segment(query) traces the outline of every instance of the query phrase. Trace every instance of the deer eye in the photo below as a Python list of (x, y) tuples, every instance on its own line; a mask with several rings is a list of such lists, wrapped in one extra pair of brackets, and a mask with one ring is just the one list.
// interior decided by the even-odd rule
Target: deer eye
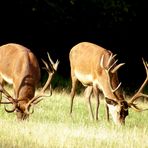
[(127, 102), (126, 101), (122, 101), (124, 102), (121, 102), (121, 106), (123, 106), (124, 110), (128, 110), (128, 106), (129, 107)]
[(111, 99), (107, 98), (105, 98), (107, 104), (109, 104), (115, 106), (118, 104), (117, 102)]

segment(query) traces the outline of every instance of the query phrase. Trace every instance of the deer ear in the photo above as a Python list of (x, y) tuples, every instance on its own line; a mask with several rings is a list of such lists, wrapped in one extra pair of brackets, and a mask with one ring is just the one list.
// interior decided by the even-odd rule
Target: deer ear
[(111, 99), (105, 97), (105, 100), (107, 104), (115, 106), (118, 104), (117, 102)]

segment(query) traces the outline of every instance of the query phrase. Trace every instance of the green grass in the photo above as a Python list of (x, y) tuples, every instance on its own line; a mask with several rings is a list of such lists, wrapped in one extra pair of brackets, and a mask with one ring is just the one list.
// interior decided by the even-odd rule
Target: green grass
[[(99, 112), (100, 117), (98, 123), (90, 120), (86, 101), (82, 95), (76, 96), (74, 103), (72, 118), (69, 114), (70, 100), (70, 95), (63, 90), (63, 92), (53, 92), (53, 96), (46, 98), (41, 102), (35, 106), (35, 111), (30, 117), (29, 121), (21, 122), (17, 122), (16, 117), (14, 113), (9, 114), (5, 112), (1, 104), (0, 111), (0, 147), (3, 148), (66, 148), (127, 148), (148, 148), (148, 111), (138, 113), (130, 109), (129, 111), (129, 115), (126, 119), (126, 125), (121, 127), (115, 126), (113, 122), (107, 123), (105, 116), (105, 112), (104, 103), (105, 102), (101, 101)], [(143, 106), (147, 106), (142, 103), (139, 103)], [(93, 104), (95, 107), (95, 102), (93, 99)]]

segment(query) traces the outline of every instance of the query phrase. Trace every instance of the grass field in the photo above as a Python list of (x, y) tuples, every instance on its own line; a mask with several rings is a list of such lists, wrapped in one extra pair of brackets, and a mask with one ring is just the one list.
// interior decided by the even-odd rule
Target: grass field
[[(121, 127), (115, 126), (111, 120), (110, 123), (106, 123), (105, 114), (104, 102), (102, 100), (100, 106), (99, 113), (100, 117), (98, 122), (91, 121), (88, 112), (87, 104), (82, 95), (76, 96), (74, 103), (73, 113), (72, 118), (69, 114), (70, 100), (70, 96), (63, 89), (63, 92), (53, 92), (53, 94), (50, 98), (46, 98), (41, 102), (35, 106), (35, 112), (30, 116), (29, 121), (21, 122), (16, 122), (16, 117), (14, 113), (9, 114), (4, 111), (3, 105), (1, 105), (0, 110), (0, 148), (120, 148), (148, 148), (148, 111), (142, 112), (137, 113), (131, 109), (129, 111), (129, 115), (126, 119), (126, 125)], [(93, 105), (95, 105), (95, 100), (93, 100)], [(142, 102), (141, 106), (145, 106)]]

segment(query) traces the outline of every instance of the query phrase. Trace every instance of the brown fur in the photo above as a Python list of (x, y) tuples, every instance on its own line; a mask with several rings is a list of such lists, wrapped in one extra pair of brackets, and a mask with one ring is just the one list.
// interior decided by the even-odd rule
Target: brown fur
[[(109, 74), (111, 84), (109, 84), (108, 78), (108, 74), (106, 73), (106, 69), (108, 69), (115, 60), (113, 59), (112, 63), (108, 66), (107, 64), (111, 55), (111, 51), (105, 49), (95, 44), (87, 42), (83, 42), (74, 46), (70, 51), (69, 55), (71, 71), (72, 86), (71, 93), (71, 106), (70, 113), (72, 113), (73, 101), (75, 94), (75, 92), (77, 81), (80, 81), (85, 87), (86, 85), (85, 95), (89, 103), (90, 113), (91, 111), (92, 118), (94, 118), (94, 117), (91, 104), (91, 95), (93, 91), (97, 102), (96, 108), (96, 112), (95, 117), (97, 121), (98, 119), (99, 97), (99, 92), (102, 91), (105, 97), (115, 101), (115, 100), (119, 101), (119, 102), (124, 100), (123, 94), (120, 88), (114, 93), (112, 91), (110, 87), (110, 85), (111, 85), (114, 90), (117, 87), (119, 83), (118, 76), (117, 72)], [(103, 69), (101, 66), (101, 59), (103, 55), (104, 57), (103, 63), (104, 67)], [(121, 107), (120, 103), (116, 103)], [(109, 114), (107, 118), (109, 119)], [(123, 121), (120, 122), (124, 122), (124, 118)]]
[(28, 102), (30, 100), (34, 97), (35, 91), (36, 86), (40, 79), (40, 68), (37, 59), (33, 53), (27, 48), (21, 45), (13, 43), (9, 43), (0, 47), (0, 69), (1, 83), (0, 81), (1, 85), (3, 80), (4, 80), (8, 82), (7, 79), (11, 79), (12, 81), (14, 91), (15, 95), (15, 99), (19, 100), (23, 100), (24, 101), (19, 101), (19, 105), (18, 112), (22, 112), (22, 115), (25, 109), (25, 106)]

